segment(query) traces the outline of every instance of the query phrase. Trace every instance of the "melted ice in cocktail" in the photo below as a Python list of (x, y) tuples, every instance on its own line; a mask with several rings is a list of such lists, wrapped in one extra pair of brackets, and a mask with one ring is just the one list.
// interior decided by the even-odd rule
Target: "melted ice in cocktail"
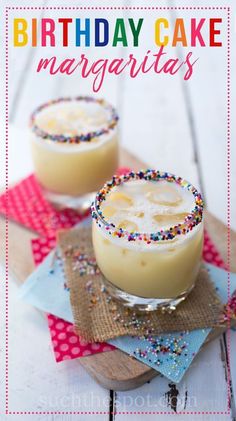
[(62, 134), (66, 136), (74, 136), (94, 131), (106, 126), (108, 118), (108, 113), (101, 105), (95, 102), (91, 102), (71, 100), (72, 101), (65, 101), (50, 105), (50, 106), (42, 110), (36, 117), (36, 124), (47, 133), (52, 134)]
[(144, 233), (152, 233), (184, 222), (185, 217), (191, 212), (194, 207), (194, 199), (192, 193), (176, 184), (168, 182), (165, 180), (156, 182), (141, 180), (136, 180), (114, 187), (102, 205), (102, 211), (105, 218), (116, 225), (116, 227), (124, 229), (131, 232), (136, 231)]

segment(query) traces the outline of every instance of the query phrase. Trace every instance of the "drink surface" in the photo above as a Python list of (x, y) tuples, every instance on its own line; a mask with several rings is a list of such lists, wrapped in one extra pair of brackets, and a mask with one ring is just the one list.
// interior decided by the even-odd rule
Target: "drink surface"
[[(194, 208), (194, 198), (191, 192), (175, 183), (171, 183), (165, 180), (157, 181), (136, 180), (127, 182), (113, 188), (107, 196), (105, 201), (101, 204), (101, 210), (105, 220), (115, 224), (115, 226), (131, 232), (154, 233), (163, 229), (164, 230), (183, 222), (186, 217)], [(174, 239), (181, 241), (177, 235)]]
[(88, 133), (89, 132), (94, 131), (106, 126), (109, 117), (106, 109), (96, 102), (89, 102), (81, 100), (82, 101), (71, 100), (73, 101), (64, 101), (50, 105), (38, 113), (35, 120), (38, 127), (50, 134), (62, 134), (66, 136), (74, 136)]

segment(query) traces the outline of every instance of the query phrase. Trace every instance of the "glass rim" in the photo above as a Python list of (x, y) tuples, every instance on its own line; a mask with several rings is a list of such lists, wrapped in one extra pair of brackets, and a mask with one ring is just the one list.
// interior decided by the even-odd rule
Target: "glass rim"
[[(104, 184), (103, 188), (96, 194), (95, 199), (91, 206), (91, 211), (92, 217), (97, 224), (101, 227), (103, 226), (108, 234), (118, 238), (125, 238), (129, 241), (143, 241), (148, 244), (152, 243), (156, 243), (160, 241), (168, 241), (173, 240), (176, 236), (188, 234), (195, 227), (201, 223), (203, 218), (203, 213), (204, 203), (201, 195), (193, 185), (184, 179), (167, 172), (158, 171), (158, 170), (147, 169), (136, 172), (130, 171), (132, 172), (119, 176), (115, 174), (111, 180)], [(143, 180), (155, 182), (165, 180), (169, 182), (173, 182), (190, 191), (194, 197), (195, 206), (189, 214), (184, 218), (183, 222), (160, 231), (149, 233), (129, 231), (116, 227), (116, 225), (106, 219), (103, 214), (100, 206), (106, 199), (107, 194), (111, 191), (112, 188), (126, 182), (136, 180)]]
[[(81, 142), (89, 142), (96, 138), (107, 134), (116, 127), (119, 119), (118, 115), (115, 108), (109, 103), (103, 99), (95, 98), (91, 96), (79, 96), (75, 97), (61, 97), (57, 99), (52, 100), (39, 106), (35, 110), (31, 115), (29, 124), (32, 131), (39, 137), (43, 139), (61, 143), (73, 143), (77, 144)], [(102, 107), (109, 112), (110, 115), (107, 121), (107, 125), (106, 126), (94, 131), (83, 133), (73, 136), (66, 136), (62, 134), (51, 134), (44, 130), (39, 127), (36, 123), (36, 116), (43, 110), (52, 105), (57, 104), (64, 102), (72, 102), (72, 101), (97, 103)]]

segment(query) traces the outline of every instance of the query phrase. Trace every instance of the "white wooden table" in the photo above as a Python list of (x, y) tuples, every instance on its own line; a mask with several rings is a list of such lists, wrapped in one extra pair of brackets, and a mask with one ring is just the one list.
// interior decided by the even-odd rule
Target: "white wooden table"
[[(235, 416), (236, 368), (235, 356), (236, 350), (236, 332), (231, 332), (231, 352), (228, 356), (224, 336), (209, 344), (197, 357), (181, 383), (176, 386), (178, 394), (177, 411), (185, 410), (199, 413), (194, 415), (175, 415), (167, 399), (171, 384), (167, 379), (158, 377), (142, 387), (130, 392), (116, 392), (103, 390), (84, 370), (76, 361), (66, 361), (60, 364), (55, 363), (50, 343), (49, 333), (42, 314), (17, 299), (17, 287), (10, 275), (9, 326), (9, 409), (12, 415), (0, 415), (0, 419), (26, 419), (26, 415), (17, 412), (36, 412), (27, 419), (66, 420), (79, 419), (84, 420), (91, 416), (85, 412), (98, 411), (97, 419), (122, 421), (130, 418), (129, 412), (143, 412), (138, 418), (145, 420), (163, 419), (168, 420), (233, 420)], [(124, 146), (152, 166), (178, 174), (190, 180), (203, 191), (209, 210), (223, 222), (227, 223), (226, 170), (226, 145), (227, 141), (226, 124), (226, 52), (224, 48), (216, 52), (206, 48), (199, 51), (200, 60), (194, 76), (188, 83), (183, 81), (181, 74), (174, 78), (151, 76), (131, 80), (126, 77), (108, 78), (98, 96), (105, 97), (117, 106), (120, 116), (121, 139)], [(10, 123), (9, 146), (9, 183), (25, 176), (32, 170), (32, 166), (26, 132), (29, 115), (37, 105), (53, 97), (91, 93), (91, 81), (82, 81), (75, 75), (70, 77), (60, 76), (51, 78), (44, 74), (36, 75), (35, 66), (43, 50), (24, 49), (20, 51), (9, 47), (9, 111)], [(234, 163), (231, 167), (231, 226), (236, 230), (236, 168)], [(222, 414), (227, 408), (226, 358), (231, 358), (231, 414)], [(231, 48), (232, 62), (231, 78), (232, 96), (231, 114), (235, 116), (235, 49)], [(186, 11), (141, 11), (145, 18), (153, 20), (153, 14), (160, 16), (167, 13), (172, 20), (176, 13), (185, 17)], [(38, 17), (43, 13), (48, 16), (62, 15), (61, 11), (14, 11), (14, 14)], [(235, 34), (235, 5), (233, 0), (214, 2), (215, 6), (231, 5), (232, 38)], [(144, 5), (139, 0), (103, 1), (102, 6), (121, 5), (135, 6)], [(24, 1), (20, 5), (51, 6), (59, 5), (60, 1), (52, 0)], [(235, 163), (236, 152), (235, 125), (232, 120), (231, 129), (231, 162)], [(1, 314), (2, 338), (4, 334), (4, 283), (1, 281)], [(1, 169), (4, 164), (4, 142), (2, 142), (0, 157)], [(160, 6), (174, 6), (174, 1), (157, 1)], [(194, 1), (176, 1), (177, 5), (196, 5)], [(85, 5), (85, 2), (70, 0), (67, 5)], [(106, 49), (106, 57), (118, 54), (113, 49)], [(4, 368), (4, 348), (0, 355), (0, 366)], [(125, 11), (113, 12), (109, 16), (123, 16)], [(0, 407), (4, 408), (4, 394), (0, 393)], [(144, 44), (137, 54), (144, 55), (147, 49)], [(69, 12), (67, 16), (77, 13), (83, 17), (85, 12)], [(92, 57), (96, 53), (91, 49), (85, 52)], [(208, 6), (208, 1), (199, 1), (198, 5)], [(17, 5), (14, 1), (8, 0), (5, 5)], [(1, 100), (1, 111), (4, 116), (4, 104)], [(93, 1), (91, 5), (101, 5), (99, 1)], [(1, 40), (5, 37), (1, 25)], [(1, 87), (2, 98), (4, 94), (4, 83)], [(76, 54), (75, 49), (71, 47), (71, 55)], [(82, 412), (80, 416), (67, 413)], [(175, 54), (184, 54), (178, 48)], [(4, 53), (2, 48), (1, 57), (3, 63)], [(149, 5), (157, 5), (149, 0)], [(2, 130), (1, 141), (5, 137)], [(109, 415), (112, 410), (117, 415)], [(0, 378), (4, 379), (3, 369)], [(1, 274), (4, 279), (4, 267)], [(218, 411), (219, 415), (210, 413)], [(204, 11), (205, 16), (210, 12)], [(220, 176), (219, 182), (215, 177)]]

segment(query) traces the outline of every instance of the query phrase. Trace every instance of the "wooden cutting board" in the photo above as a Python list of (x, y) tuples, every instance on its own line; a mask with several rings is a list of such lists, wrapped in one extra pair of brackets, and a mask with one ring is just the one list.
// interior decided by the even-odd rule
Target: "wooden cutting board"
[[(82, 365), (99, 384), (108, 389), (123, 391), (133, 389), (139, 387), (159, 374), (158, 372), (144, 364), (131, 357), (119, 350), (97, 354), (78, 359), (78, 363)], [(31, 250), (30, 241), (36, 234), (11, 221), (9, 221), (9, 271), (14, 280), (20, 284), (22, 284), (28, 276), (34, 269), (33, 259)], [(223, 258), (227, 261), (227, 227), (206, 211), (205, 216), (205, 224), (212, 239), (216, 244)], [(126, 151), (122, 149), (121, 158), (121, 165), (126, 166), (135, 170), (148, 167), (147, 165), (136, 158)], [(236, 271), (236, 233), (231, 230), (231, 271)], [(208, 342), (212, 340), (224, 332), (225, 328), (219, 328), (212, 331), (208, 338)], [(0, 221), (0, 235), (4, 240), (5, 234), (5, 220), (1, 216)], [(3, 248), (1, 251), (1, 260), (5, 262), (5, 252)]]

